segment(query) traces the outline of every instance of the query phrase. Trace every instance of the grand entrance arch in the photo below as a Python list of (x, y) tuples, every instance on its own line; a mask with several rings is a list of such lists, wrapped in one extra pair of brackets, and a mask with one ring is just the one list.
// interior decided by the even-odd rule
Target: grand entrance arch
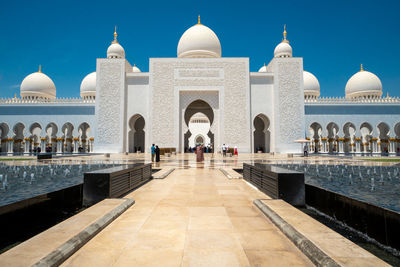
[(189, 141), (194, 144), (198, 136), (203, 136), (202, 140), (198, 139), (197, 141), (203, 141), (204, 145), (210, 144), (214, 152), (218, 149), (219, 111), (219, 97), (218, 92), (214, 91), (208, 92), (195, 92), (181, 92), (180, 99), (180, 130), (179, 152), (187, 152), (190, 145)]
[(132, 153), (139, 151), (144, 152), (145, 150), (145, 122), (144, 117), (139, 114), (135, 114), (137, 115), (132, 116), (129, 121), (129, 130), (128, 134), (129, 146), (129, 152)]
[[(184, 142), (183, 140), (184, 147), (184, 151), (187, 152), (189, 148), (194, 146), (198, 143), (200, 143), (214, 147), (214, 134), (211, 129), (214, 121), (214, 112), (210, 105), (206, 102), (202, 100), (196, 100), (191, 103), (188, 106), (185, 110), (184, 117), (184, 122), (186, 129), (184, 133)], [(198, 136), (203, 136), (203, 138), (199, 139)], [(191, 144), (188, 140), (193, 139)], [(206, 143), (207, 140), (209, 143)], [(206, 134), (207, 139), (205, 137)]]

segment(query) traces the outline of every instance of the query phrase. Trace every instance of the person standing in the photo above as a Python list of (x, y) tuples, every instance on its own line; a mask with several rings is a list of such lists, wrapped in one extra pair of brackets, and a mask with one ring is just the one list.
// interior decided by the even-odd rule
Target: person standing
[(155, 161), (156, 153), (156, 148), (154, 144), (152, 144), (151, 151), (151, 157), (153, 163)]
[(225, 144), (223, 144), (222, 149), (223, 157), (227, 156), (226, 155), (226, 148)]
[(196, 160), (197, 162), (201, 162), (204, 161), (204, 156), (203, 152), (204, 154), (203, 146), (200, 145), (196, 147)]
[(156, 157), (155, 155), (156, 158), (156, 162), (160, 162), (160, 147), (159, 149), (158, 145), (156, 145), (155, 149), (155, 153)]
[(238, 150), (236, 145), (234, 148), (234, 155), (237, 156), (238, 156)]
[(304, 147), (304, 156), (307, 157), (308, 155), (308, 147), (306, 144)]

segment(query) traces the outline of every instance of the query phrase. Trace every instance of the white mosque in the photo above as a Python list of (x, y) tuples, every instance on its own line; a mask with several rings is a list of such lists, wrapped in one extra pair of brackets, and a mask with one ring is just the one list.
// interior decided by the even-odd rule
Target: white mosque
[(238, 147), (239, 152), (264, 152), (287, 153), (300, 152), (300, 146), (293, 141), (306, 138), (310, 140), (312, 150), (322, 153), (397, 153), (400, 149), (400, 99), (396, 97), (382, 97), (382, 83), (375, 74), (361, 69), (350, 78), (345, 88), (345, 98), (321, 98), (319, 80), (311, 73), (303, 70), (303, 58), (294, 56), (285, 29), (283, 33), (283, 40), (276, 46), (272, 60), (257, 72), (249, 72), (249, 58), (232, 58), (222, 57), (221, 44), (216, 34), (209, 28), (201, 23), (199, 18), (198, 23), (184, 32), (178, 43), (176, 58), (149, 58), (149, 72), (141, 72), (137, 66), (132, 66), (125, 57), (125, 51), (117, 39), (117, 31), (114, 32), (114, 39), (107, 50), (107, 58), (97, 58), (96, 71), (89, 74), (81, 81), (80, 98), (56, 98), (56, 84), (40, 70), (25, 77), (20, 86), (20, 97), (0, 99), (0, 122), (1, 152), (28, 152), (38, 147), (56, 152), (125, 152), (148, 151), (152, 143), (181, 152), (197, 143), (211, 144), (216, 152), (224, 144)]

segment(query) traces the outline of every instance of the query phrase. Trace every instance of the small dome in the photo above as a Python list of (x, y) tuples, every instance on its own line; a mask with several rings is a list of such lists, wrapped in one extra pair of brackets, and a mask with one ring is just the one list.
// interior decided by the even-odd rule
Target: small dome
[(48, 76), (41, 72), (41, 67), (39, 67), (39, 71), (31, 74), (24, 78), (21, 84), (20, 89), (20, 96), (23, 98), (29, 98), (27, 97), (35, 98), (39, 98), (54, 99), (56, 96), (56, 88), (54, 83)]
[(259, 69), (258, 73), (259, 72), (267, 72), (267, 68), (265, 64)]
[(132, 68), (132, 72), (141, 72), (141, 71), (134, 63), (134, 66)]
[(274, 51), (274, 57), (292, 57), (292, 48), (289, 43), (285, 42), (281, 42), (278, 46), (277, 45)]
[(346, 85), (345, 90), (346, 98), (374, 98), (382, 96), (382, 84), (379, 78), (374, 74), (370, 72), (363, 70), (363, 66), (361, 64), (361, 70), (352, 76), (348, 81)]
[(94, 98), (96, 95), (96, 72), (93, 72), (89, 74), (82, 80), (80, 88), (80, 94), (81, 98), (89, 98), (87, 97)]
[(292, 57), (292, 48), (290, 45), (288, 40), (286, 39), (287, 35), (286, 28), (286, 24), (284, 28), (283, 37), (284, 37), (281, 43), (277, 45), (274, 51), (274, 57)]
[(125, 51), (123, 47), (118, 43), (117, 38), (117, 33), (115, 28), (114, 36), (114, 40), (108, 48), (107, 51), (107, 58), (125, 58)]
[(320, 85), (318, 80), (312, 73), (305, 71), (303, 71), (304, 91), (304, 96), (307, 98), (318, 98), (320, 95)]
[(125, 52), (122, 46), (118, 43), (113, 43), (108, 47), (107, 52), (107, 58), (125, 58)]
[(177, 56), (180, 58), (208, 58), (221, 57), (221, 47), (220, 42), (216, 34), (209, 28), (205, 26), (200, 23), (200, 15), (198, 23), (184, 32), (179, 41), (177, 51)]

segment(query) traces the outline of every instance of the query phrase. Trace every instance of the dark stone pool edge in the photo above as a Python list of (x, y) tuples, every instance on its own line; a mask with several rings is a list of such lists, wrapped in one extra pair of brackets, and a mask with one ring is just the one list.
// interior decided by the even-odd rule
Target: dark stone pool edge
[(341, 266), (313, 243), (308, 239), (300, 233), (265, 204), (260, 200), (258, 199), (253, 202), (281, 231), (300, 249), (304, 255), (305, 255), (317, 266), (332, 266), (336, 267)]
[(123, 213), (136, 202), (132, 199), (124, 199), (125, 201), (109, 212), (101, 218), (87, 227), (79, 233), (67, 241), (49, 254), (33, 265), (34, 266), (58, 266), (62, 263), (77, 251), (91, 239), (95, 236), (108, 225)]
[(325, 189), (307, 183), (305, 187), (306, 195), (306, 204), (327, 215), (332, 217), (361, 232), (374, 239), (385, 246), (391, 247), (397, 250), (400, 250), (400, 240), (396, 237), (400, 236), (400, 213), (387, 209), (362, 201)]

